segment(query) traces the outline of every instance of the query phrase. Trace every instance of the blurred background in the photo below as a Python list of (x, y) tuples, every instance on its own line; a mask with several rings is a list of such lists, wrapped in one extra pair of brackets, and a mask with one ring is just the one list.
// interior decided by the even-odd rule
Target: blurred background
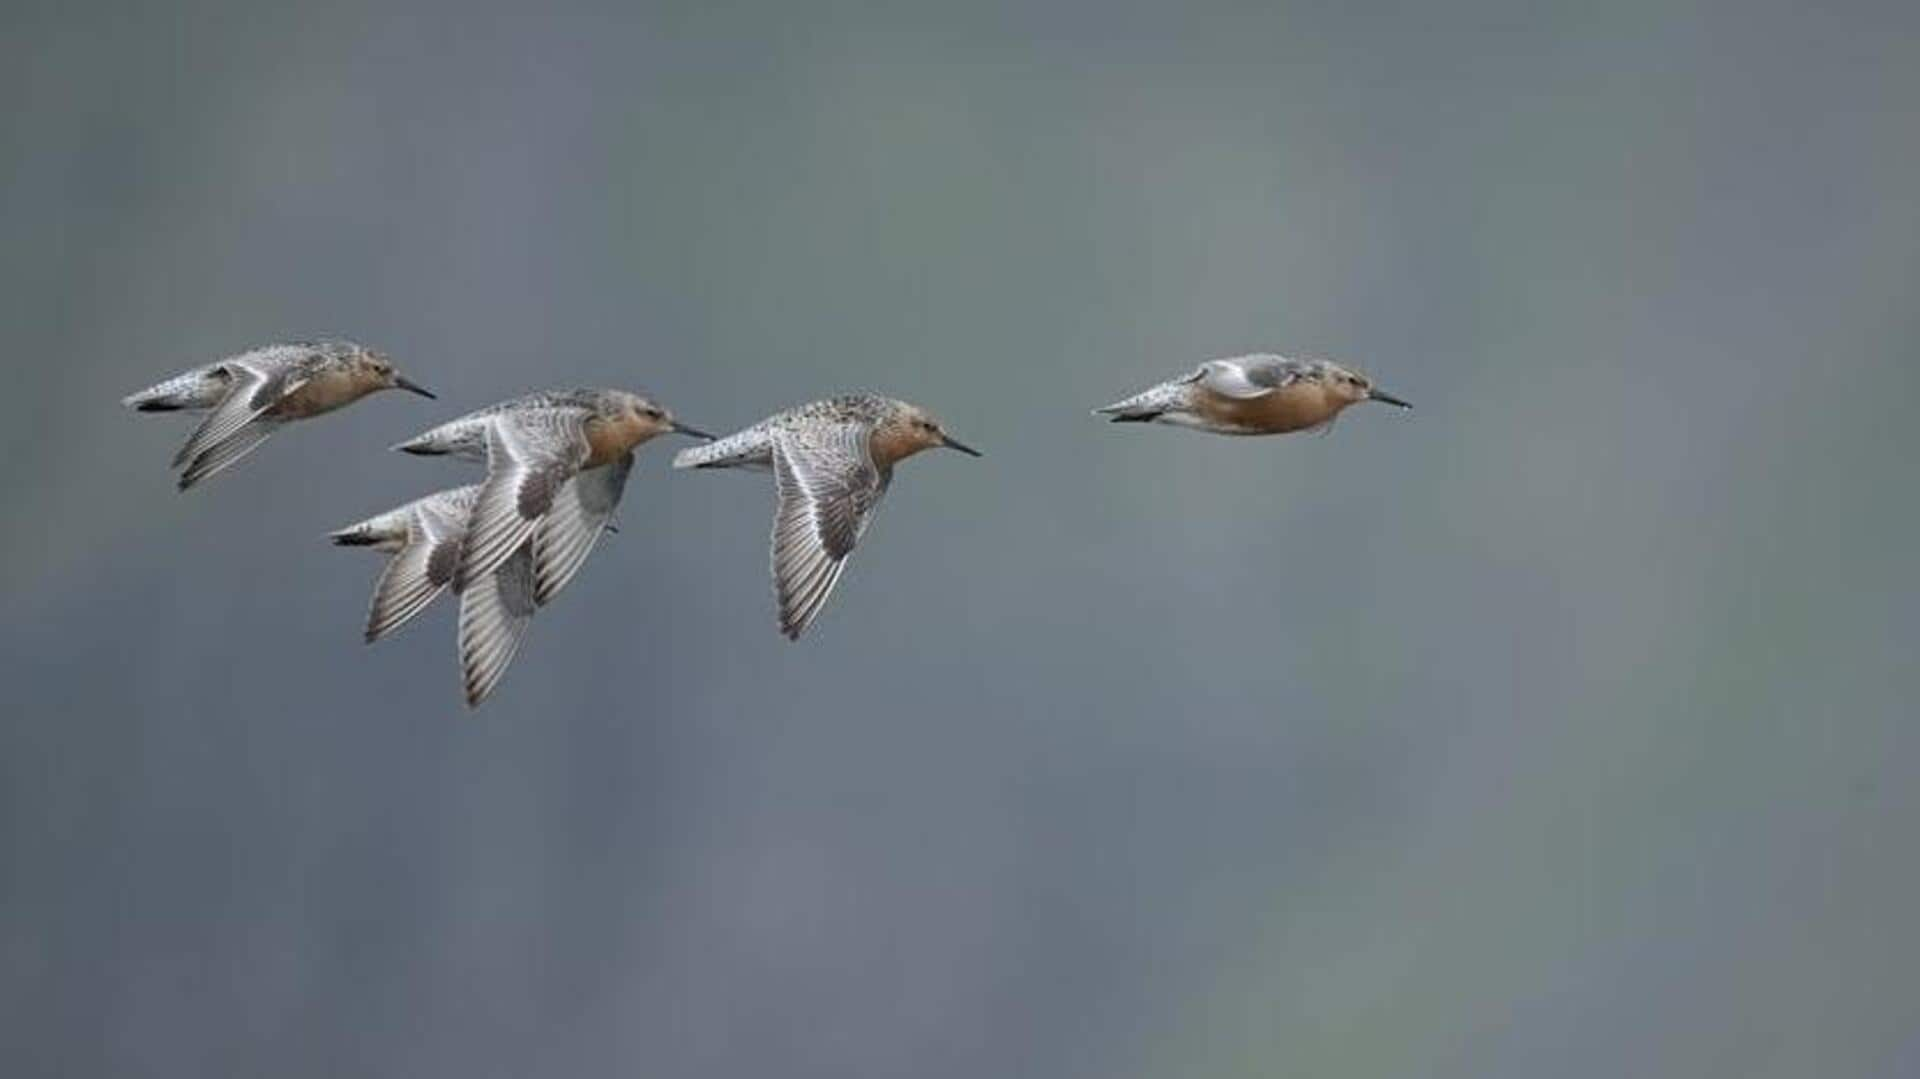
[[(8, 348), (0, 555), (0, 1071), (9, 1076), (1909, 1076), (1920, 1074), (1916, 511), (1912, 411), (1920, 385), (1920, 7), (1705, 3), (1207, 6), (1126, 4), (791, 5), (618, 5), (530, 19), (471, 8), (11, 5), (0, 28), (0, 272)], [(839, 390), (871, 388), (927, 404), (988, 457), (934, 454), (909, 462), (822, 622), (797, 646), (775, 633), (764, 555), (772, 501), (764, 476), (671, 474), (671, 443), (645, 450), (616, 535), (539, 621), (497, 697), (475, 715), (460, 706), (450, 604), (371, 650), (358, 637), (378, 558), (326, 546), (324, 532), (476, 473), (385, 448), (449, 416), (535, 387), (638, 387), (714, 430)], [(190, 424), (125, 412), (117, 399), (174, 371), (268, 341), (335, 333), (389, 350), (440, 402), (389, 394), (285, 434), (204, 488), (176, 495), (165, 466)], [(1417, 409), (1355, 408), (1330, 435), (1246, 441), (1100, 424), (1085, 412), (1210, 357), (1266, 349), (1351, 361)]]

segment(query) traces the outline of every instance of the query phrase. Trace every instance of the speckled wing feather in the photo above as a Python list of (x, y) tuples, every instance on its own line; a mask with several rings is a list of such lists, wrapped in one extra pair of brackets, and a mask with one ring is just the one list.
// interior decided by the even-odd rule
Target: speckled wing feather
[(781, 630), (795, 640), (813, 623), (840, 578), (846, 559), (867, 528), (886, 486), (886, 479), (872, 459), (869, 443), (872, 425), (862, 422), (810, 425), (778, 431), (772, 444), (778, 503), (772, 533), (772, 574), (780, 611)]
[(490, 695), (518, 652), (535, 610), (531, 546), (522, 544), (487, 577), (473, 581), (461, 594), (458, 640), (466, 702), (476, 707)]
[(466, 518), (480, 488), (476, 485), (445, 491), (420, 500), (409, 507), (405, 546), (390, 558), (376, 585), (365, 631), (365, 640), (370, 643), (392, 634), (425, 609), (452, 582), (466, 529)]
[(541, 520), (533, 535), (534, 596), (537, 604), (544, 606), (574, 577), (606, 529), (620, 501), (635, 457), (629, 452), (614, 462), (580, 472), (562, 486), (549, 511)]
[(531, 538), (539, 521), (550, 511), (563, 485), (574, 476), (590, 452), (583, 429), (588, 412), (578, 407), (526, 409), (494, 416), (487, 429), (488, 474), (472, 512), (455, 581), (456, 589), (485, 578)]

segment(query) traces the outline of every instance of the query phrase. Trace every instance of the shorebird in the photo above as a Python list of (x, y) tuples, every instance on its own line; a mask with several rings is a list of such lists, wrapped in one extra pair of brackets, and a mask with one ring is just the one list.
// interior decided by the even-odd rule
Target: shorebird
[(623, 493), (638, 445), (669, 431), (711, 439), (644, 396), (617, 390), (582, 389), (536, 393), (486, 408), (441, 425), (395, 447), (402, 452), (486, 460), (487, 476), (471, 497), (462, 534), (440, 557), (445, 580), (461, 594), (460, 647), (467, 702), (475, 707), (490, 694), (512, 659), (534, 609), (548, 603), (573, 578), (611, 521)]
[(436, 395), (398, 374), (388, 356), (350, 341), (328, 341), (269, 345), (188, 371), (123, 399), (123, 404), (140, 411), (212, 411), (172, 459), (172, 467), (182, 470), (177, 485), (182, 491), (223, 470), (248, 454), (283, 424), (331, 412), (379, 390), (398, 388), (430, 398)]
[(941, 423), (916, 405), (861, 393), (815, 402), (783, 412), (707, 445), (682, 450), (674, 459), (674, 468), (769, 468), (775, 473), (777, 502), (771, 541), (771, 565), (782, 633), (796, 641), (816, 618), (844, 571), (846, 560), (867, 529), (899, 461), (929, 448), (946, 447), (978, 458), (980, 453), (947, 435)]
[(1409, 403), (1376, 388), (1368, 376), (1327, 360), (1297, 360), (1266, 353), (1205, 362), (1188, 375), (1161, 383), (1141, 393), (1095, 411), (1117, 422), (1163, 423), (1230, 435), (1276, 434), (1330, 426), (1342, 410), (1355, 403), (1370, 400), (1410, 409)]

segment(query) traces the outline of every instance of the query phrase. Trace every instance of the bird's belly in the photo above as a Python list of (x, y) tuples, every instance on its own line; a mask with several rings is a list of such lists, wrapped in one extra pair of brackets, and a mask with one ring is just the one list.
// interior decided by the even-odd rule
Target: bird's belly
[(1339, 407), (1315, 384), (1284, 387), (1257, 398), (1243, 400), (1212, 396), (1209, 418), (1224, 427), (1233, 428), (1245, 433), (1268, 434), (1286, 433), (1315, 427), (1331, 419)]
[(317, 375), (283, 398), (270, 410), (274, 415), (291, 419), (308, 417), (335, 410), (356, 400), (366, 392), (349, 374), (328, 372)]

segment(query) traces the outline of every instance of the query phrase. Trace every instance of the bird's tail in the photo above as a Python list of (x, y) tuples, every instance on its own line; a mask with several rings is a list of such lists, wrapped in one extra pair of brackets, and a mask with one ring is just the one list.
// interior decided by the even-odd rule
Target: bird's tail
[(465, 416), (439, 425), (392, 447), (395, 451), (421, 456), (440, 456), (449, 455), (464, 459), (482, 461), (486, 460), (486, 433), (490, 418), (485, 413)]
[(216, 370), (196, 370), (179, 375), (123, 398), (122, 405), (139, 411), (158, 412), (211, 408), (219, 403), (227, 388), (227, 378)]
[(1108, 416), (1112, 422), (1152, 422), (1168, 412), (1182, 407), (1185, 403), (1185, 386), (1178, 383), (1163, 383), (1139, 394), (1094, 410), (1094, 414)]
[(425, 435), (396, 444), (391, 448), (395, 451), (420, 456), (431, 456), (444, 455), (449, 451), (437, 445)]
[(673, 463), (674, 469), (769, 466), (771, 461), (771, 438), (763, 429), (750, 428), (705, 444), (688, 447), (676, 454)]
[(407, 537), (406, 507), (366, 519), (327, 534), (334, 545), (353, 547), (374, 547), (386, 550), (396, 550), (403, 546)]
[(381, 541), (380, 537), (376, 536), (365, 522), (348, 528), (329, 533), (328, 536), (335, 545), (346, 546), (377, 546)]
[(450, 454), (453, 450), (452, 440), (445, 437), (440, 428), (436, 428), (390, 447), (395, 451), (421, 456), (434, 456)]

